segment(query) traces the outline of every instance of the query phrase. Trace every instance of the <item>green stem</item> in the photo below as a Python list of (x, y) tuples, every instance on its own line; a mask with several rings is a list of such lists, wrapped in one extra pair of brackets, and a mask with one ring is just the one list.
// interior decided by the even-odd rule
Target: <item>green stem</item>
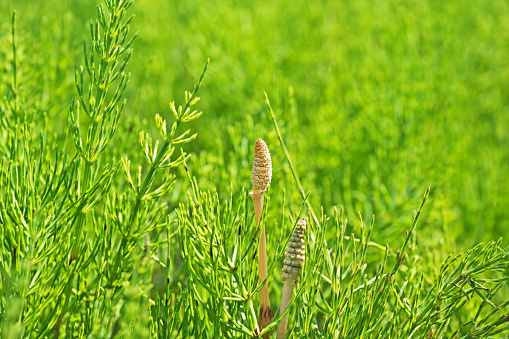
[(13, 59), (12, 63), (13, 67), (13, 82), (12, 87), (14, 98), (14, 115), (17, 116), (19, 109), (18, 89), (17, 84), (17, 55), (16, 51), (15, 34), (15, 23), (16, 13), (17, 12), (13, 11), (12, 18), (12, 26), (11, 30), (12, 38), (12, 49)]
[[(67, 307), (70, 300), (70, 296), (71, 288), (75, 272), (79, 258), (79, 249), (81, 242), (81, 237), (83, 226), (85, 223), (86, 217), (84, 213), (81, 211), (77, 218), (75, 231), (74, 232), (73, 242), (75, 242), (71, 245), (70, 264), (72, 261), (76, 261), (73, 267), (68, 280), (66, 284), (65, 292), (65, 303), (59, 316), (56, 324), (54, 332), (55, 338), (59, 338), (59, 333), (61, 322), (63, 318), (67, 312)], [(91, 180), (92, 163), (84, 159), (85, 169), (84, 167), (83, 185), (79, 186), (85, 188), (80, 192), (86, 192), (90, 188)]]
[[(411, 225), (410, 230), (411, 231), (407, 231), (406, 237), (403, 245), (399, 252), (401, 257), (403, 258), (405, 251), (411, 236), (414, 231), (416, 227), (417, 222), (422, 211), (425, 203), (429, 195), (430, 191), (430, 186), (428, 186), (426, 190), (423, 198)], [(396, 263), (393, 269), (393, 274), (396, 272), (401, 264), (400, 262), (396, 262)]]
[[(167, 139), (162, 146), (157, 155), (155, 161), (151, 165), (149, 170), (144, 180), (137, 193), (135, 205), (130, 215), (128, 224), (127, 225), (127, 230), (126, 235), (129, 233), (136, 217), (142, 200), (143, 200), (149, 188), (150, 183), (157, 169), (159, 168), (161, 159), (165, 154), (168, 148), (171, 148), (173, 141), (172, 139)], [(181, 121), (177, 121), (177, 129), (180, 122)]]
[[(129, 234), (135, 222), (136, 217), (138, 214), (142, 201), (147, 193), (151, 182), (156, 171), (160, 168), (162, 159), (167, 154), (167, 150), (173, 146), (174, 138), (176, 132), (181, 123), (182, 116), (178, 116), (176, 123), (176, 127), (171, 134), (167, 137), (155, 158), (137, 193), (134, 207), (129, 217), (125, 232), (122, 238), (119, 252), (117, 252), (117, 259), (125, 247), (128, 243)], [(198, 81), (193, 90), (182, 111), (182, 112), (186, 112), (200, 87), (209, 64), (209, 60), (208, 59)]]
[[(164, 143), (160, 149), (145, 178), (137, 194), (135, 206), (130, 216), (128, 224), (128, 231), (130, 231), (130, 227), (133, 225), (134, 221), (139, 209), (141, 202), (148, 191), (150, 182), (151, 182), (156, 170), (159, 169), (161, 160), (165, 155), (168, 149), (172, 147), (174, 142), (173, 138), (181, 122), (181, 117), (178, 117), (176, 127), (172, 134), (166, 139)], [(209, 64), (209, 60), (207, 60), (206, 64), (199, 79), (192, 92), (189, 99), (181, 112), (186, 112), (198, 91), (200, 87)]]
[[(61, 324), (63, 318), (67, 312), (67, 308), (69, 303), (71, 291), (71, 288), (75, 271), (77, 266), (77, 263), (75, 263), (74, 267), (73, 267), (66, 284), (66, 286), (63, 292), (61, 293), (65, 293), (65, 300), (64, 305), (60, 314), (57, 320), (54, 331), (54, 338), (58, 339), (59, 335), (59, 332)], [(58, 305), (54, 306), (58, 308)]]

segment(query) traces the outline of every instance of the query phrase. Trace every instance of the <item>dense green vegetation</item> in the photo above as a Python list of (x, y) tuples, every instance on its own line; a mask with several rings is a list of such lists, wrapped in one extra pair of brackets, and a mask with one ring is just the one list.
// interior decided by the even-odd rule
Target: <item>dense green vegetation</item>
[[(109, 10), (103, 5), (104, 23), (96, 1), (49, 1), (9, 0), (0, 2), (0, 238), (0, 337), (217, 337), (242, 337), (256, 334), (257, 274), (256, 246), (249, 245), (258, 233), (249, 196), (253, 148), (258, 137), (264, 139), (272, 153), (273, 175), (262, 220), (267, 230), (270, 300), (276, 315), (282, 291), (281, 265), (284, 246), (299, 216), (309, 216), (308, 259), (290, 311), (290, 335), (297, 337), (420, 337), (432, 335), (501, 338), (509, 335), (509, 247), (509, 55), (509, 2), (502, 0), (480, 1), (276, 1), (271, 3), (223, 1), (138, 1), (116, 13), (108, 36)], [(432, 188), (416, 224), (417, 210), (428, 185)], [(280, 133), (275, 128), (263, 91), (267, 93)], [(295, 172), (290, 167), (283, 146), (287, 146)], [(293, 175), (300, 177), (304, 191), (300, 192)], [(119, 7), (119, 0), (104, 2)], [(95, 29), (88, 25), (100, 17)]]

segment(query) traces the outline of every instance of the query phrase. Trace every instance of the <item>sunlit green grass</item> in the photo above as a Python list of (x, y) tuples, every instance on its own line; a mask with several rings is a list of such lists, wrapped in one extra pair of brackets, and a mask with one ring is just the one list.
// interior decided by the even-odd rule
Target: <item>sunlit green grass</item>
[[(135, 164), (144, 162), (137, 138), (141, 129), (157, 134), (153, 118), (156, 112), (171, 120), (168, 101), (184, 101), (183, 93), (194, 84), (208, 57), (211, 61), (200, 94), (200, 109), (205, 113), (192, 127), (199, 135), (189, 149), (193, 154), (187, 165), (203, 190), (215, 189), (224, 200), (232, 188), (236, 197), (244, 186), (248, 191), (254, 141), (261, 136), (271, 151), (274, 170), (268, 215), (277, 216), (281, 208), (283, 189), (286, 193), (287, 211), (296, 214), (302, 202), (265, 105), (263, 91), (268, 92), (284, 138), (311, 204), (332, 216), (333, 206), (344, 206), (346, 218), (357, 220), (358, 211), (366, 221), (377, 215), (371, 240), (399, 248), (427, 185), (432, 190), (417, 230), (416, 255), (422, 256), (422, 272), (436, 275), (446, 256), (503, 236), (506, 245), (509, 225), (509, 7), (507, 0), (423, 1), (329, 1), (281, 0), (268, 3), (228, 1), (138, 1), (129, 10), (136, 15), (131, 32), (139, 31), (128, 68), (132, 75), (126, 92), (127, 104), (117, 131), (103, 157), (110, 160), (126, 156)], [(95, 16), (96, 1), (64, 1), (5, 0), (0, 2), (0, 89), (5, 93), (12, 62), (10, 39), (12, 11), (16, 11), (21, 94), (34, 117), (36, 135), (45, 127), (53, 140), (62, 141), (66, 133), (68, 106), (74, 94), (74, 65), (82, 63), (82, 41), (89, 37), (88, 21)], [(178, 184), (164, 199), (172, 218), (179, 202), (186, 202), (189, 185), (182, 167), (178, 169)], [(113, 191), (122, 193), (126, 184), (120, 175), (113, 184)], [(61, 148), (73, 155), (75, 148), (69, 138)], [(186, 278), (185, 270), (176, 271), (174, 285)], [(275, 245), (278, 229), (268, 245)]]
[[(349, 215), (360, 211), (366, 216), (376, 213), (383, 228), (381, 235), (389, 237), (404, 226), (420, 191), (431, 184), (435, 215), (426, 217), (432, 234), (446, 226), (461, 247), (504, 235), (509, 229), (509, 185), (506, 178), (509, 173), (509, 49), (506, 42), (509, 37), (509, 7), (505, 1), (460, 2), (424, 1), (399, 2), (335, 1), (310, 4), (306, 1), (281, 1), (271, 4), (242, 4), (231, 1), (197, 2), (162, 2), (149, 6), (143, 2), (136, 2), (133, 7), (136, 18), (133, 25), (140, 33), (131, 65), (133, 77), (129, 87), (128, 108), (122, 123), (127, 126), (130, 118), (149, 119), (154, 112), (166, 112), (168, 97), (183, 91), (209, 56), (211, 64), (201, 103), (206, 114), (197, 127), (200, 136), (193, 148), (201, 160), (211, 165), (196, 167), (196, 175), (210, 187), (229, 187), (229, 180), (244, 186), (249, 172), (248, 151), (254, 136), (265, 136), (270, 146), (275, 140), (263, 103), (262, 90), (269, 92), (284, 123), (284, 133), (312, 200), (329, 208), (333, 205), (344, 205)], [(79, 61), (81, 38), (86, 37), (88, 18), (94, 14), (94, 2), (38, 2), (18, 1), (2, 3), (2, 32), (8, 31), (10, 10), (17, 9), (20, 29), (27, 48), (43, 51), (39, 60), (30, 60), (47, 68), (54, 81), (48, 85), (48, 110), (57, 116), (64, 116), (68, 102), (63, 90), (70, 88), (74, 63)], [(287, 186), (288, 171), (277, 167), (273, 187)], [(280, 153), (275, 149), (276, 164)]]

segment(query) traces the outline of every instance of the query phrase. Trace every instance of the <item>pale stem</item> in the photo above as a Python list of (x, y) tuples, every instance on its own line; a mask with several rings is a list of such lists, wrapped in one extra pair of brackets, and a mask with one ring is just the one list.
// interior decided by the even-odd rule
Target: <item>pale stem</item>
[[(284, 313), (290, 303), (295, 285), (295, 281), (290, 279), (286, 280), (285, 279), (283, 293), (280, 309), (280, 316)], [(289, 318), (289, 312), (279, 324), (277, 328), (277, 339), (282, 339), (286, 338), (288, 318)]]
[[(268, 284), (265, 282), (260, 292), (260, 312), (259, 325), (261, 331), (270, 323), (272, 317), (271, 316), (272, 312), (269, 311), (269, 301)], [(265, 226), (263, 227), (261, 232), (259, 248), (258, 265), (259, 263), (259, 282), (262, 283), (265, 279), (267, 275), (267, 265), (266, 242)], [(255, 214), (256, 227), (258, 227), (263, 208), (263, 193), (251, 192), (250, 195), (253, 199)], [(262, 337), (268, 338), (268, 333)]]

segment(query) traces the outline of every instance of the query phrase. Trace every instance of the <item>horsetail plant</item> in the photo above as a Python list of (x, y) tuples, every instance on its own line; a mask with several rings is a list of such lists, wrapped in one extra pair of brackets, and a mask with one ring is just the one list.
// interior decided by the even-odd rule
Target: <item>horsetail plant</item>
[[(97, 19), (90, 21), (91, 44), (88, 52), (86, 42), (83, 43), (84, 66), (75, 67), (75, 83), (78, 96), (72, 99), (69, 109), (69, 124), (73, 140), (80, 160), (77, 166), (79, 177), (77, 194), (86, 193), (90, 199), (81, 199), (76, 212), (72, 217), (71, 241), (72, 245), (69, 258), (69, 264), (78, 259), (83, 248), (82, 236), (87, 213), (91, 211), (102, 199), (108, 193), (113, 175), (117, 172), (117, 168), (106, 163), (101, 175), (98, 160), (115, 133), (126, 102), (123, 98), (130, 75), (124, 72), (132, 53), (130, 47), (136, 35), (129, 38), (130, 24), (134, 16), (126, 17), (128, 9), (131, 5), (131, 1), (106, 0), (107, 16), (102, 5), (97, 6)], [(83, 268), (83, 264), (77, 263), (68, 272), (70, 276), (64, 289), (64, 305), (60, 311), (54, 330), (55, 337), (59, 336), (60, 326), (63, 318), (66, 314), (71, 297), (71, 287), (74, 282), (75, 277)], [(80, 111), (84, 112), (88, 119), (86, 138), (83, 137), (80, 125)]]
[[(4, 100), (0, 102), (0, 112), (9, 112), (1, 121), (6, 130), (0, 141), (1, 164), (0, 169), (0, 338), (32, 337), (110, 337), (136, 333), (146, 338), (148, 326), (147, 320), (137, 314), (118, 316), (151, 293), (151, 270), (140, 274), (135, 263), (145, 266), (151, 260), (159, 260), (150, 250), (156, 247), (150, 244), (150, 232), (156, 230), (157, 238), (169, 224), (166, 204), (156, 202), (176, 183), (169, 170), (179, 165), (189, 155), (183, 154), (172, 159), (176, 145), (186, 143), (197, 137), (188, 131), (178, 134), (178, 127), (199, 117), (202, 113), (190, 108), (200, 100), (196, 95), (204, 76), (208, 63), (192, 92), (185, 92), (185, 106), (170, 105), (176, 123), (167, 132), (165, 119), (156, 115), (156, 124), (164, 139), (161, 147), (153, 145), (149, 136), (142, 132), (141, 141), (149, 166), (145, 175), (140, 165), (137, 184), (130, 180), (129, 160), (121, 159), (129, 184), (124, 193), (118, 175), (118, 163), (111, 159), (111, 142), (118, 128), (126, 101), (124, 97), (130, 74), (126, 70), (132, 51), (130, 47), (135, 38), (129, 34), (132, 18), (126, 15), (132, 1), (118, 0), (105, 0), (105, 4), (97, 6), (97, 19), (90, 22), (91, 41), (83, 44), (84, 65), (75, 68), (75, 86), (77, 94), (69, 106), (66, 129), (49, 132), (45, 113), (39, 114), (45, 119), (35, 119), (29, 115), (39, 109), (24, 106), (23, 92), (17, 89), (24, 77), (17, 77), (18, 49), (13, 16), (12, 39), (13, 63), (12, 92), (5, 92)], [(75, 148), (74, 155), (68, 155), (65, 146), (68, 136)], [(129, 319), (144, 319), (132, 328)], [(148, 239), (138, 247), (142, 234)], [(164, 181), (154, 189), (156, 179)], [(164, 169), (164, 178), (155, 178)], [(167, 300), (172, 292), (168, 289), (165, 294)], [(145, 308), (144, 313), (150, 314), (153, 310)], [(34, 137), (40, 127), (40, 138)], [(168, 257), (165, 267), (169, 270)]]
[[(208, 62), (192, 91), (185, 92), (182, 106), (171, 102), (167, 111), (154, 116), (158, 136), (144, 132), (139, 133), (140, 150), (122, 143), (133, 139), (122, 118), (139, 119), (126, 103), (133, 38), (131, 33), (130, 0), (105, 0), (97, 9), (84, 50), (82, 66), (75, 67), (73, 85), (72, 59), (68, 50), (48, 50), (67, 40), (55, 40), (51, 32), (34, 35), (16, 27), (24, 22), (24, 11), (12, 15), (9, 34), (0, 34), (0, 241), (0, 338), (264, 338), (277, 328), (277, 337), (353, 339), (506, 338), (509, 330), (509, 247), (497, 239), (440, 259), (447, 247), (425, 247), (419, 225), (433, 228), (432, 216), (441, 210), (423, 213), (426, 200), (437, 203), (429, 188), (407, 223), (381, 212), (382, 225), (379, 230), (373, 218), (365, 224), (360, 213), (353, 223), (345, 218), (352, 209), (315, 206), (308, 196), (324, 192), (305, 191), (292, 161), (281, 132), (289, 132), (286, 121), (280, 130), (266, 94), (267, 112), (289, 166), (287, 173), (294, 181), (285, 192), (263, 199), (271, 178), (272, 165), (266, 144), (259, 139), (255, 150), (251, 195), (233, 179), (228, 190), (201, 190), (197, 183), (208, 184), (199, 176), (209, 169), (197, 168), (198, 178), (191, 177), (189, 157), (180, 147), (196, 137), (189, 129), (180, 130), (202, 114), (195, 109)], [(177, 165), (189, 180), (187, 196), (169, 197), (170, 189), (175, 185)], [(283, 299), (272, 320), (261, 318), (259, 305), (269, 314), (268, 281), (274, 294)], [(243, 136), (232, 162), (249, 160), (248, 136)], [(49, 16), (37, 27), (41, 32), (50, 26), (65, 34), (74, 30), (65, 30)], [(400, 243), (378, 244), (388, 229)], [(224, 178), (228, 164), (222, 162), (215, 169)], [(76, 95), (68, 106), (69, 89)], [(75, 12), (64, 23), (79, 19)], [(43, 58), (35, 54), (40, 50), (49, 51)], [(70, 68), (68, 87), (64, 70)], [(399, 210), (399, 199), (394, 199), (394, 210)], [(50, 73), (58, 69), (65, 79)], [(49, 37), (42, 43), (36, 40), (43, 35)], [(249, 199), (255, 204), (254, 218)]]
[[(290, 303), (296, 282), (300, 281), (300, 277), (301, 269), (303, 265), (305, 257), (305, 241), (306, 219), (302, 218), (298, 222), (293, 234), (290, 239), (287, 246), (287, 250), (285, 254), (284, 265), (282, 269), (284, 282), (284, 286), (280, 309), (280, 317), (284, 313)], [(287, 314), (279, 324), (277, 330), (277, 338), (282, 339), (286, 338), (287, 327), (289, 314)]]
[[(137, 178), (136, 184), (132, 178), (130, 168), (130, 162), (126, 157), (121, 159), (125, 176), (132, 193), (135, 197), (134, 207), (131, 211), (122, 237), (121, 250), (118, 254), (122, 258), (122, 252), (125, 248), (129, 248), (139, 235), (147, 232), (149, 229), (142, 227), (143, 221), (139, 219), (139, 211), (142, 203), (147, 203), (166, 194), (176, 183), (175, 175), (170, 172), (170, 170), (182, 164), (190, 156), (183, 152), (176, 159), (172, 159), (176, 149), (174, 145), (188, 143), (196, 138), (197, 133), (190, 135), (191, 130), (189, 129), (180, 134), (177, 131), (181, 124), (190, 122), (200, 117), (202, 113), (191, 109), (200, 99), (196, 95), (200, 87), (208, 67), (209, 61), (208, 59), (197, 83), (191, 92), (185, 91), (185, 105), (176, 107), (174, 102), (170, 103), (171, 111), (175, 119), (170, 130), (167, 130), (167, 122), (157, 113), (155, 119), (158, 130), (163, 140), (162, 145), (159, 147), (159, 139), (154, 143), (149, 134), (142, 131), (139, 139), (145, 158), (149, 166), (148, 171), (144, 177), (142, 175), (142, 166), (138, 165)], [(150, 191), (158, 170), (166, 170), (163, 182), (160, 186)]]
[[(254, 205), (256, 225), (258, 226), (263, 209), (263, 195), (267, 189), (272, 177), (272, 164), (269, 150), (263, 139), (257, 139), (255, 146), (253, 166), (251, 179), (253, 190), (250, 194)], [(273, 317), (273, 312), (269, 304), (269, 295), (267, 282), (265, 282), (260, 293), (260, 314), (258, 322), (261, 330), (269, 324)], [(266, 233), (264, 225), (261, 231), (258, 256), (259, 280), (261, 284), (266, 279), (267, 273)], [(268, 337), (268, 333), (265, 337)]]
[[(369, 253), (368, 248), (380, 250), (382, 246), (371, 240), (375, 217), (367, 228), (361, 217), (359, 226), (350, 227), (351, 236), (347, 236), (347, 221), (343, 216), (343, 207), (339, 215), (335, 208), (332, 220), (336, 230), (335, 236), (328, 240), (324, 232), (331, 220), (322, 214), (322, 219), (318, 219), (311, 209), (282, 137), (273, 111), (265, 93), (266, 104), (295, 181), (315, 223), (316, 238), (310, 228), (310, 240), (306, 246), (313, 248), (304, 264), (303, 275), (305, 283), (301, 283), (297, 296), (302, 294), (304, 298), (293, 298), (291, 304), (297, 299), (296, 316), (297, 322), (293, 327), (292, 337), (341, 338), (355, 339), (360, 337), (377, 338), (457, 338), (463, 332), (462, 338), (488, 338), (498, 334), (506, 333), (509, 329), (509, 302), (507, 298), (509, 278), (509, 246), (502, 247), (502, 239), (478, 245), (464, 253), (452, 254), (444, 261), (438, 274), (420, 273), (420, 256), (409, 254), (407, 250), (416, 251), (416, 226), (431, 191), (428, 186), (409, 228), (405, 233), (402, 247), (394, 255), (388, 243), (377, 266)], [(367, 270), (368, 264), (375, 267), (372, 278), (368, 278)], [(394, 263), (393, 269), (386, 269), (390, 263)], [(360, 227), (360, 236), (355, 235)], [(319, 261), (315, 259), (317, 255), (321, 257)]]
[[(45, 124), (38, 127), (36, 119), (28, 119), (28, 107), (23, 107), (16, 74), (18, 68), (13, 19), (13, 65), (14, 79), (12, 88), (16, 92), (7, 106), (26, 121), (19, 124), (5, 124), (7, 135), (17, 136), (1, 147), (3, 151), (10, 148), (9, 153), (2, 152), (1, 179), (1, 217), (2, 241), (1, 275), (2, 281), (2, 309), (16, 309), (16, 326), (2, 328), (2, 338), (14, 328), (23, 337), (47, 337), (51, 333), (58, 339), (64, 327), (67, 336), (73, 336), (73, 319), (80, 314), (80, 308), (98, 297), (95, 283), (85, 286), (83, 281), (100, 280), (95, 260), (105, 251), (100, 245), (103, 239), (97, 227), (87, 227), (90, 221), (95, 226), (105, 220), (102, 203), (106, 200), (118, 167), (103, 160), (102, 156), (115, 133), (125, 103), (124, 94), (129, 77), (125, 70), (132, 52), (130, 47), (134, 37), (129, 34), (132, 17), (126, 17), (131, 1), (112, 0), (96, 7), (98, 19), (90, 23), (91, 38), (88, 49), (85, 41), (83, 51), (84, 65), (75, 68), (75, 83), (77, 94), (69, 106), (66, 135), (49, 134)], [(65, 144), (69, 129), (76, 151), (75, 156), (68, 156), (64, 147), (57, 147), (58, 143)], [(89, 319), (100, 312), (98, 306), (96, 314), (89, 309), (86, 331), (91, 331)], [(80, 112), (86, 112), (85, 129), (81, 125)], [(41, 126), (39, 141), (34, 135)], [(24, 281), (21, 285), (17, 282), (22, 276)], [(17, 307), (15, 301), (21, 302), (21, 308)]]
[[(125, 19), (127, 10), (131, 5), (131, 1), (107, 1), (106, 4), (109, 14), (107, 18), (102, 5), (97, 6), (98, 19), (90, 22), (91, 45), (88, 51), (86, 42), (83, 43), (83, 53), (85, 66), (75, 67), (75, 82), (78, 98), (73, 98), (69, 110), (69, 123), (73, 141), (79, 155), (82, 160), (83, 171), (81, 178), (79, 190), (85, 191), (93, 186), (92, 177), (93, 171), (98, 169), (96, 164), (115, 133), (126, 101), (123, 97), (131, 73), (125, 73), (125, 69), (132, 54), (130, 47), (136, 35), (128, 39), (130, 26), (133, 16)], [(78, 249), (81, 239), (81, 231), (83, 227), (85, 210), (78, 216), (76, 232), (73, 236), (74, 247), (71, 254), (70, 261), (76, 260), (78, 255)], [(88, 122), (86, 138), (83, 138), (80, 126), (80, 111), (84, 112), (88, 118)], [(86, 77), (88, 84), (83, 85)], [(116, 87), (113, 93), (111, 91), (112, 87)], [(109, 172), (111, 176), (116, 170)]]

